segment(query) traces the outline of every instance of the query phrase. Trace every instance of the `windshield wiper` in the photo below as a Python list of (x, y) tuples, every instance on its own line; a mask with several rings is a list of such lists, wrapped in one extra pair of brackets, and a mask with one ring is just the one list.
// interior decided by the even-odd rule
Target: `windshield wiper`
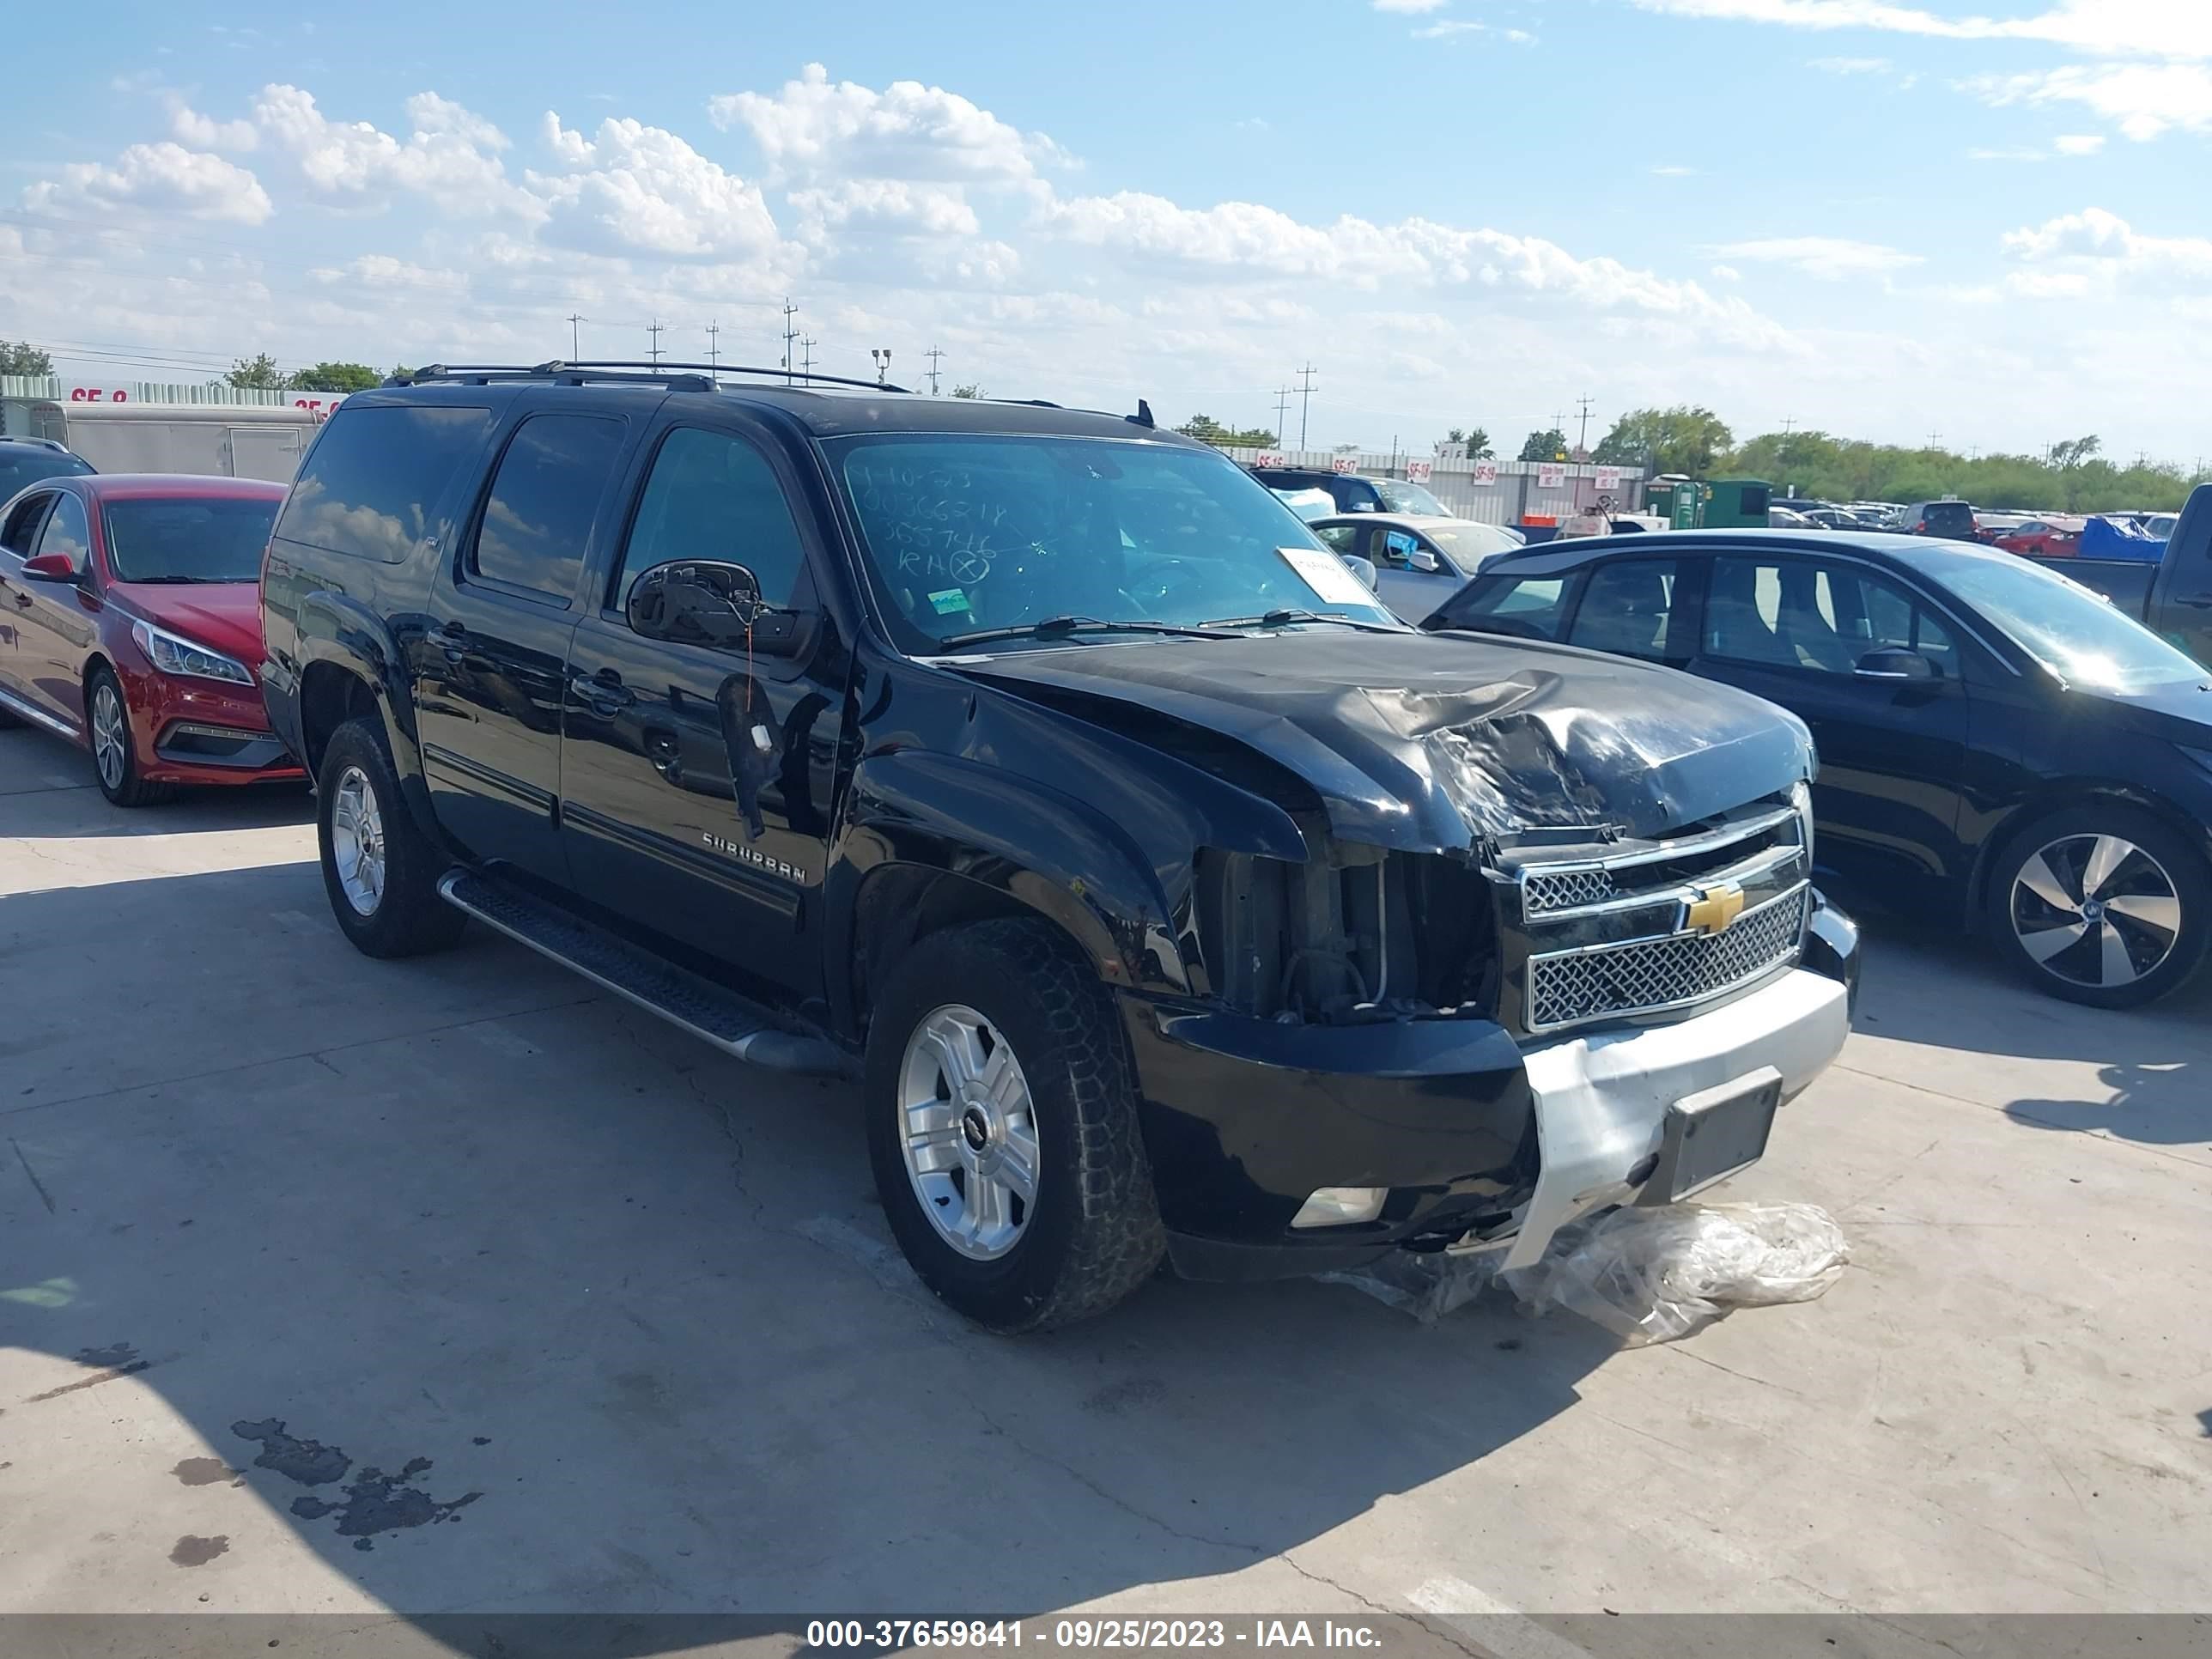
[(945, 637), (937, 643), (941, 649), (1008, 639), (1024, 638), (1052, 640), (1089, 632), (1132, 632), (1158, 635), (1227, 640), (1237, 635), (1213, 629), (1212, 625), (1188, 626), (1157, 622), (1116, 620), (1067, 615), (1051, 617), (1031, 623), (973, 631)]
[(1330, 623), (1370, 631), (1401, 632), (1404, 626), (1362, 620), (1298, 609), (1275, 609), (1253, 617), (1212, 619), (1201, 625), (1207, 628), (1219, 629), (1283, 626), (1295, 623)]

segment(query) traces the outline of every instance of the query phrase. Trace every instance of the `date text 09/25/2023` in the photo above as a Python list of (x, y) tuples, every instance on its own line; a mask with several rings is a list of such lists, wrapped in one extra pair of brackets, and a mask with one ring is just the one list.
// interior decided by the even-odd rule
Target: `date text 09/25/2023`
[(825, 1651), (894, 1652), (914, 1648), (1175, 1650), (1188, 1649), (1380, 1649), (1383, 1638), (1373, 1623), (1311, 1618), (1179, 1619), (1109, 1617), (1046, 1620), (865, 1619), (810, 1620), (805, 1636), (807, 1649)]

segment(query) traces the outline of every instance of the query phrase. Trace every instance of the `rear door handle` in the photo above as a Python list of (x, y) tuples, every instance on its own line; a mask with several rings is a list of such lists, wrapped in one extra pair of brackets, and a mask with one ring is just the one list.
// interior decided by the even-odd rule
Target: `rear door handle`
[(572, 675), (571, 683), (582, 700), (596, 713), (603, 716), (612, 716), (636, 702), (635, 695), (623, 684), (619, 673), (609, 666), (587, 678), (580, 673)]
[(2195, 594), (2179, 597), (2174, 603), (2186, 607), (2200, 609), (2212, 609), (2212, 592), (2201, 592)]
[(448, 622), (441, 627), (434, 635), (443, 655), (449, 663), (459, 664), (464, 660), (468, 652), (466, 629), (456, 622)]

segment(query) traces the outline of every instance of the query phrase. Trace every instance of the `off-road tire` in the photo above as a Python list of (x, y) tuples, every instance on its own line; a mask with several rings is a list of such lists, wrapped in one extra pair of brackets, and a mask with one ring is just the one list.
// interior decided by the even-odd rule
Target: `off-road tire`
[[(1002, 1334), (1038, 1331), (1080, 1321), (1113, 1308), (1154, 1273), (1166, 1243), (1138, 1121), (1133, 1066), (1111, 1000), (1061, 934), (1042, 921), (1002, 919), (948, 929), (916, 942), (890, 973), (872, 1013), (864, 1090), (872, 1168), (890, 1226), (908, 1261), (933, 1293), (975, 1323)], [(909, 1037), (929, 1014), (949, 1005), (963, 1005), (983, 1015), (1011, 1042), (1031, 1093), (1040, 1153), (1036, 1200), (1021, 1237), (1002, 1257), (981, 1261), (960, 1254), (940, 1237), (907, 1172), (899, 1085)]]
[[(325, 888), (337, 925), (356, 948), (374, 958), (397, 958), (424, 954), (452, 946), (465, 928), (466, 915), (439, 896), (437, 884), (450, 865), (415, 821), (405, 801), (380, 729), (368, 720), (354, 720), (341, 725), (326, 744), (318, 781), (318, 839)], [(332, 818), (343, 778), (358, 769), (373, 796), (381, 823), (384, 878), (381, 896), (366, 915), (347, 896), (334, 854)]]
[[(2124, 804), (2094, 801), (2045, 814), (2008, 836), (1989, 871), (1984, 921), (1992, 945), (2016, 974), (2047, 994), (2093, 1006), (2122, 1008), (2140, 1006), (2169, 994), (2188, 981), (2202, 966), (2212, 939), (2212, 866), (2197, 844), (2152, 813)], [(2015, 879), (2028, 861), (2054, 842), (2084, 836), (2109, 836), (2128, 841), (2149, 856), (2164, 872), (2180, 906), (2179, 933), (2162, 963), (2129, 983), (2099, 987), (2070, 980), (2039, 963), (2023, 944), (2013, 921)]]
[[(130, 809), (164, 805), (174, 800), (180, 791), (175, 784), (148, 781), (142, 776), (130, 722), (128, 702), (122, 685), (109, 668), (97, 665), (87, 680), (85, 702), (86, 735), (96, 781), (104, 797), (115, 806)], [(103, 690), (112, 696), (122, 719), (119, 780), (112, 784), (101, 763), (95, 726), (96, 713)]]

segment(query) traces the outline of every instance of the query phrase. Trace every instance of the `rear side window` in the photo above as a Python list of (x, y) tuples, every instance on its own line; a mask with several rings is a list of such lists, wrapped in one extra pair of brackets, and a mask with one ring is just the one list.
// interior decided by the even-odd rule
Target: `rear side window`
[(1669, 628), (1678, 577), (1674, 561), (1632, 560), (1604, 564), (1593, 572), (1577, 609), (1568, 643), (1594, 649), (1656, 660), (1668, 656)]
[(624, 422), (603, 416), (555, 414), (532, 416), (518, 428), (498, 464), (466, 568), (472, 575), (568, 602), (576, 592), (596, 514), (623, 442)]
[(94, 471), (90, 465), (74, 455), (50, 450), (33, 444), (0, 444), (0, 500), (4, 500), (25, 486), (52, 477), (88, 475)]
[(348, 405), (334, 414), (309, 454), (275, 532), (278, 538), (339, 553), (393, 563), (404, 562), (425, 537), (447, 533), (438, 515), (441, 501), (460, 467), (474, 457), (490, 422), (489, 409), (443, 405)]

